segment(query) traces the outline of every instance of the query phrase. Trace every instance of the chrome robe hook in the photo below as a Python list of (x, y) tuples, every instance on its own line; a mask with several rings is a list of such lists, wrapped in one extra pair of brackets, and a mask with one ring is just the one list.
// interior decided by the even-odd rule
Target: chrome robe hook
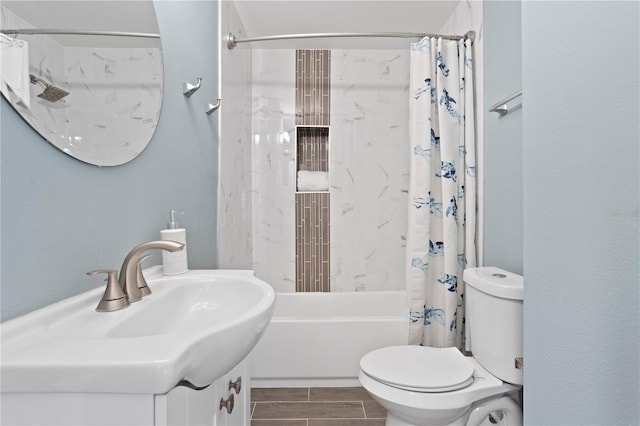
[(203, 78), (198, 77), (197, 80), (196, 84), (192, 84), (188, 82), (183, 82), (183, 92), (184, 96), (188, 98), (194, 93), (201, 87), (202, 79)]
[(210, 103), (208, 105), (206, 112), (207, 116), (211, 114), (220, 108), (221, 104), (221, 100), (219, 97), (215, 105)]

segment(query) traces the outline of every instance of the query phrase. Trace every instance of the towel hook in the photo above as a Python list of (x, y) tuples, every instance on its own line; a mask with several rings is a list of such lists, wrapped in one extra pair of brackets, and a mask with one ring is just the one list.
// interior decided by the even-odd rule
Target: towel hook
[(206, 112), (207, 115), (211, 115), (214, 112), (220, 108), (221, 104), (221, 100), (219, 97), (215, 105), (210, 103), (208, 105)]
[(201, 87), (202, 80), (203, 79), (199, 77), (198, 76), (196, 84), (192, 84), (188, 82), (183, 82), (183, 92), (184, 96), (188, 98)]

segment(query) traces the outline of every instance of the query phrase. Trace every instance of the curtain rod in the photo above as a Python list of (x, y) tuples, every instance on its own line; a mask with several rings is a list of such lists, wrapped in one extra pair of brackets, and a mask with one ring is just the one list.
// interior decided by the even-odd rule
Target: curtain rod
[(148, 33), (126, 32), (93, 31), (79, 30), (53, 29), (5, 29), (0, 31), (0, 33), (14, 36), (19, 35), (84, 35), (107, 36), (135, 37), (150, 38), (160, 38), (159, 34)]
[(231, 33), (227, 34), (224, 38), (228, 49), (234, 49), (238, 43), (243, 43), (259, 41), (266, 41), (290, 39), (315, 38), (356, 37), (377, 37), (416, 38), (421, 39), (425, 37), (436, 37), (451, 40), (470, 39), (473, 45), (475, 38), (475, 31), (470, 31), (462, 36), (416, 33), (390, 32), (360, 33), (319, 33), (299, 34), (277, 35), (257, 37), (250, 37), (238, 39)]

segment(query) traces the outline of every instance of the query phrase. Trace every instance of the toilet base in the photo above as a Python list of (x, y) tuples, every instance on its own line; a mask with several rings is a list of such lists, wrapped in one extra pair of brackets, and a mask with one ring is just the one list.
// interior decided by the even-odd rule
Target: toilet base
[[(408, 422), (396, 416), (392, 413), (388, 412), (386, 421), (385, 426), (423, 426), (415, 423)], [(466, 416), (462, 416), (462, 417), (452, 423), (445, 426), (466, 426)]]
[[(473, 405), (471, 410), (452, 422), (442, 426), (523, 426), (523, 419), (520, 407), (511, 397), (505, 395), (498, 398), (489, 399)], [(428, 421), (424, 423), (412, 423), (398, 417), (393, 412), (388, 412), (385, 426), (430, 426), (433, 424)], [(489, 418), (490, 413), (499, 412), (503, 413), (500, 419), (491, 421)]]

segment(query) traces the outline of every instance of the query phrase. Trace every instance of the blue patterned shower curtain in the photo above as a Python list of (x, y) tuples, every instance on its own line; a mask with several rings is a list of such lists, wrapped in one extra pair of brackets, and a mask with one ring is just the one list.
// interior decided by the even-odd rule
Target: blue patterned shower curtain
[(464, 286), (462, 275), (464, 268), (476, 266), (475, 234), (476, 230), (476, 167), (472, 62), (472, 48), (469, 40), (453, 41), (436, 38), (425, 38), (411, 45), (410, 90), (410, 137), (411, 149), (406, 268), (406, 285), (409, 310), (409, 343), (437, 347), (455, 346), (462, 349), (464, 344)]

